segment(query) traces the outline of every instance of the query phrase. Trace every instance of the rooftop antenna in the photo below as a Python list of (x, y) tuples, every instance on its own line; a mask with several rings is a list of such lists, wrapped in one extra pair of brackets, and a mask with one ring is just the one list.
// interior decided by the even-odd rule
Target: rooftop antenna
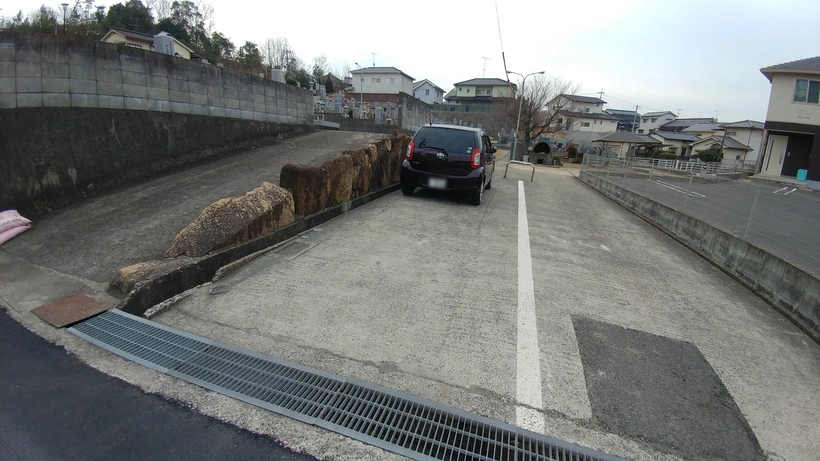
[(375, 66), (375, 56), (378, 54), (371, 52), (372, 56), (372, 64), (374, 68)]
[(484, 61), (484, 65), (482, 74), (482, 78), (484, 78), (486, 75), (486, 65), (488, 60), (492, 60), (491, 59), (486, 57), (482, 57), (482, 58)]
[(678, 110), (677, 116), (680, 117), (680, 113), (681, 114), (683, 109), (680, 108), (676, 110)]
[(511, 90), (513, 89), (513, 85), (510, 81), (508, 69), (507, 70), (505, 55), (503, 46), (503, 42), (500, 25), (500, 17), (498, 11), (497, 0), (495, 2), (495, 6), (497, 19), (497, 23), (499, 35), (500, 45), (501, 46), (502, 58), (505, 74), (507, 81), (510, 86)]

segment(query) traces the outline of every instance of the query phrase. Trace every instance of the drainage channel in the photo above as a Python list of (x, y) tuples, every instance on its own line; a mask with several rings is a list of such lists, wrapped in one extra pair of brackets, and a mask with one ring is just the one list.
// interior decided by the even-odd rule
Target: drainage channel
[(254, 353), (174, 329), (116, 310), (111, 310), (69, 328), (70, 332), (113, 353), (158, 371), (257, 406), (417, 460), (548, 460), (599, 461), (620, 459), (573, 444), (429, 401), (418, 397)]

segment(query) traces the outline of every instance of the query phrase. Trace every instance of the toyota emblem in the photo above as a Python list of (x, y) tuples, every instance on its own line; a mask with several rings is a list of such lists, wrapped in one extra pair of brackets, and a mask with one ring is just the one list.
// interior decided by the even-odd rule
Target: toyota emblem
[(443, 159), (445, 158), (445, 154), (440, 152), (438, 153), (436, 154), (438, 155), (436, 155), (438, 159)]

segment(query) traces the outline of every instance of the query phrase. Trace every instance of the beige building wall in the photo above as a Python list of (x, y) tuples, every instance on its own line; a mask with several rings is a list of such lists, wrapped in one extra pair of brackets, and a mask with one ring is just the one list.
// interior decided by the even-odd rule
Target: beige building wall
[(798, 79), (820, 80), (820, 75), (812, 77), (784, 74), (775, 74), (772, 79), (771, 91), (766, 119), (766, 121), (771, 121), (820, 126), (820, 104), (793, 102), (796, 80)]

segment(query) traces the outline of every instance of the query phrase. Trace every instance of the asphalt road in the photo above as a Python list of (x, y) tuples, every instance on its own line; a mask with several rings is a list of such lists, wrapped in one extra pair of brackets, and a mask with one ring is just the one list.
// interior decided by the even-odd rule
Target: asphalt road
[(134, 459), (225, 460), (273, 460), (306, 461), (314, 458), (293, 452), (283, 447), (270, 437), (254, 434), (187, 409), (180, 403), (166, 400), (156, 395), (146, 394), (129, 384), (88, 367), (63, 349), (48, 342), (19, 325), (0, 307), (0, 459), (5, 461), (26, 460), (130, 460)]
[[(689, 184), (688, 177), (672, 176), (654, 176), (651, 180), (645, 176), (625, 176), (611, 172), (607, 179), (626, 188), (709, 223), (727, 232), (742, 236), (814, 274), (820, 274), (820, 195), (787, 187), (733, 180), (703, 182), (696, 180)], [(596, 173), (605, 176), (605, 172)]]
[(384, 135), (335, 131), (320, 131), (284, 140), (276, 144), (209, 161), (153, 179), (144, 183), (83, 201), (35, 220), (30, 230), (4, 244), (1, 250), (41, 266), (95, 282), (108, 283), (121, 267), (153, 259), (161, 259), (177, 233), (196, 218), (205, 207), (223, 198), (241, 195), (267, 181), (278, 185), (281, 169), (286, 163), (319, 161), (347, 149), (359, 148), (379, 139)]

